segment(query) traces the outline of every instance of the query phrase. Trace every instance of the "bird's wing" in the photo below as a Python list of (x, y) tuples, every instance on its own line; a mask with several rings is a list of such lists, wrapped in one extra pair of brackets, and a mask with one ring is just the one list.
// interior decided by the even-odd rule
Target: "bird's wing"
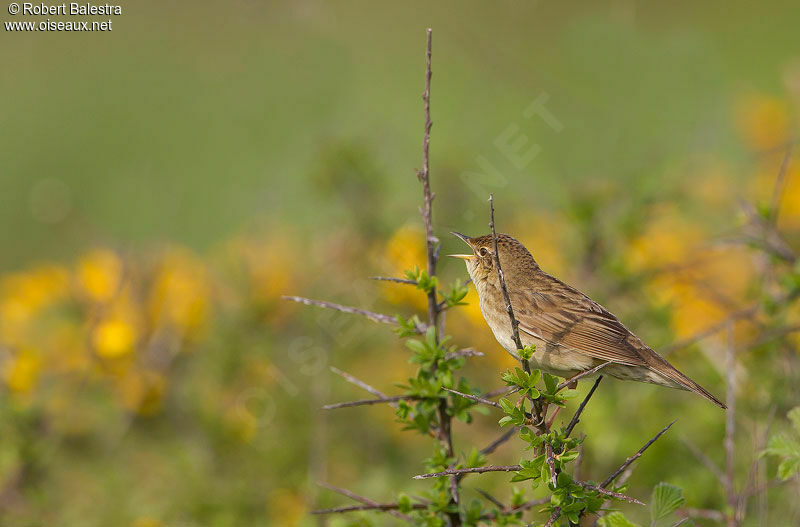
[(547, 276), (552, 282), (541, 288), (513, 291), (510, 295), (520, 330), (551, 344), (561, 345), (583, 353), (599, 360), (634, 366), (647, 366), (647, 360), (637, 348), (647, 347), (613, 315), (604, 308), (581, 293), (554, 278)]

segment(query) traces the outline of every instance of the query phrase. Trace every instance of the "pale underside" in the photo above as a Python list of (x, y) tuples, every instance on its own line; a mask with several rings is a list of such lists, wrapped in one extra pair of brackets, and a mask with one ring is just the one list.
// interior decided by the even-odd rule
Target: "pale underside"
[[(593, 375), (610, 375), (616, 378), (656, 384), (673, 388), (686, 389), (684, 386), (641, 364), (634, 363), (636, 359), (632, 357), (629, 364), (618, 363), (621, 357), (596, 358), (583, 351), (577, 351), (565, 345), (543, 340), (537, 330), (520, 322), (520, 340), (524, 346), (536, 345), (536, 350), (531, 359), (532, 366), (557, 376), (568, 378), (593, 368), (610, 360), (612, 362)], [(512, 336), (512, 330), (510, 320), (505, 310), (494, 310), (486, 309), (484, 298), (489, 295), (480, 295), (480, 305), (482, 313), (498, 342), (512, 355), (517, 356), (517, 348)]]

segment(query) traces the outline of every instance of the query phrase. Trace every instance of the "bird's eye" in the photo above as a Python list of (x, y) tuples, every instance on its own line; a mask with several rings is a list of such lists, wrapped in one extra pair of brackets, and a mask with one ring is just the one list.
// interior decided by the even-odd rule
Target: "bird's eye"
[(486, 257), (488, 254), (488, 250), (484, 247), (482, 247), (479, 252), (479, 255), (482, 257)]

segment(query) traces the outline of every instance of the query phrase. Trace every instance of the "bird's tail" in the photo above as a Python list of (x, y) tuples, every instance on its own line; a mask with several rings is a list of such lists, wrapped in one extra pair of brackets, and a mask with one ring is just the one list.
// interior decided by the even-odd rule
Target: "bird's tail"
[(714, 403), (722, 409), (727, 409), (726, 405), (716, 397), (700, 385), (678, 370), (662, 358), (663, 363), (659, 365), (660, 367), (654, 369), (655, 372), (672, 383), (678, 388), (694, 392), (706, 398)]

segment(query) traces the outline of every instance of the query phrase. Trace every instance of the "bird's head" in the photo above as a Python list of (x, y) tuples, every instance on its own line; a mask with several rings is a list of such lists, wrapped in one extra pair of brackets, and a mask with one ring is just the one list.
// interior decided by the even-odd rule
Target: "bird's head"
[[(469, 237), (460, 233), (451, 232), (465, 242), (472, 250), (472, 254), (454, 254), (449, 256), (464, 260), (470, 277), (475, 284), (481, 283), (487, 280), (496, 281), (497, 274), (495, 267), (493, 238), (491, 234), (475, 237)], [(536, 270), (538, 266), (529, 251), (517, 239), (505, 234), (497, 234), (497, 247), (499, 260), (506, 279), (521, 272)]]

